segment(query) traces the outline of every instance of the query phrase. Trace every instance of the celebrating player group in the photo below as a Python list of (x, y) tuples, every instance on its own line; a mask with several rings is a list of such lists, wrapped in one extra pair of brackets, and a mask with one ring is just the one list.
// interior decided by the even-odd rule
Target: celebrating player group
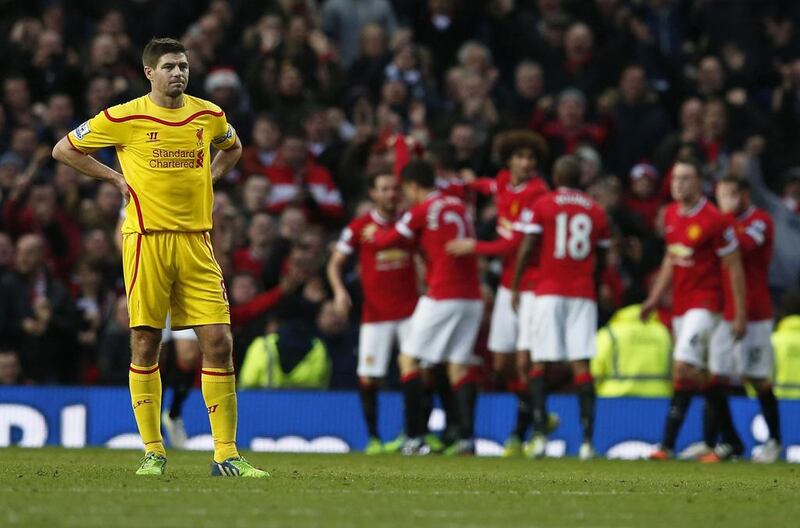
[[(546, 367), (553, 362), (568, 365), (577, 389), (582, 440), (580, 459), (594, 458), (595, 388), (588, 364), (594, 355), (598, 320), (597, 293), (612, 233), (605, 212), (580, 186), (582, 165), (571, 155), (554, 160), (550, 190), (540, 170), (547, 154), (546, 142), (531, 131), (504, 132), (497, 149), (505, 167), (496, 176), (460, 180), (446, 160), (416, 159), (369, 175), (369, 193), (374, 208), (352, 221), (342, 232), (326, 270), (337, 310), (347, 315), (353, 305), (342, 276), (348, 258), (357, 257), (364, 300), (361, 315), (358, 367), (362, 407), (370, 438), (368, 453), (392, 450), (379, 439), (377, 394), (397, 349), (404, 405), (404, 432), (395, 448), (409, 455), (441, 450), (427, 428), (435, 388), (444, 384), (445, 411), (453, 434), (447, 453), (475, 453), (475, 409), (479, 390), (475, 346), (485, 307), (478, 257), (500, 258), (503, 267), (492, 314), (488, 342), (496, 380), (518, 398), (517, 423), (506, 440), (505, 455), (546, 456), (548, 434), (558, 423), (547, 411)], [(105, 110), (64, 137), (54, 148), (53, 157), (92, 177), (113, 183), (127, 199), (122, 231), (124, 272), (132, 333), (132, 359), (129, 376), (132, 408), (146, 452), (137, 475), (163, 475), (167, 459), (161, 433), (161, 380), (158, 365), (161, 332), (169, 315), (173, 330), (194, 328), (202, 358), (202, 388), (214, 441), (212, 476), (269, 477), (240, 456), (236, 447), (237, 406), (231, 347), (230, 312), (222, 273), (211, 246), (213, 184), (236, 165), (242, 145), (219, 106), (185, 94), (190, 69), (183, 44), (171, 39), (152, 39), (143, 52), (144, 71), (152, 86), (148, 95)], [(708, 462), (736, 457), (744, 451), (729, 411), (724, 382), (731, 376), (743, 377), (755, 386), (771, 436), (758, 455), (765, 461), (776, 461), (781, 451), (777, 404), (768, 380), (773, 366), (770, 339), (772, 314), (766, 277), (772, 246), (772, 223), (767, 214), (752, 206), (746, 183), (729, 177), (717, 184), (717, 208), (702, 195), (699, 169), (689, 160), (678, 160), (671, 174), (672, 203), (665, 212), (666, 257), (641, 314), (646, 318), (672, 286), (675, 339), (673, 392), (662, 443), (652, 459), (673, 457), (676, 437), (693, 394), (703, 393), (708, 408), (705, 447), (697, 456)], [(472, 213), (475, 194), (492, 195), (498, 212), (495, 241), (477, 241)], [(102, 147), (115, 147), (123, 171), (119, 173), (89, 155)]]

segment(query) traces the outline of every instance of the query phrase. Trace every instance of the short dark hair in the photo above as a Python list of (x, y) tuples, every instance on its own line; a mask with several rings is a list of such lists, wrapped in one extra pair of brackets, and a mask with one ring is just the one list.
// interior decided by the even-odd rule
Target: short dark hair
[(572, 155), (565, 155), (558, 158), (555, 163), (553, 169), (553, 180), (556, 186), (560, 186), (572, 188), (578, 188), (580, 184), (582, 169), (578, 158)]
[(497, 150), (503, 163), (507, 164), (512, 156), (517, 152), (523, 150), (531, 150), (537, 162), (541, 164), (544, 162), (548, 152), (547, 144), (543, 137), (536, 133), (528, 130), (513, 130), (500, 134), (497, 141)]
[(673, 166), (678, 164), (682, 164), (691, 166), (694, 170), (698, 178), (702, 180), (703, 174), (702, 167), (698, 159), (693, 156), (679, 156), (675, 161)]
[(382, 177), (387, 176), (395, 177), (390, 166), (386, 165), (375, 169), (368, 173), (367, 177), (369, 189), (375, 189), (377, 184), (377, 180)]
[(155, 68), (161, 56), (170, 53), (186, 53), (186, 47), (179, 41), (172, 38), (152, 38), (145, 46), (143, 51), (142, 58), (143, 65), (148, 67)]
[(415, 183), (420, 187), (426, 189), (433, 189), (435, 186), (435, 173), (433, 165), (429, 161), (423, 160), (412, 160), (403, 169), (401, 174), (403, 182), (411, 182)]
[(746, 179), (741, 177), (734, 174), (728, 174), (720, 179), (718, 183), (732, 184), (736, 186), (738, 191), (750, 191), (750, 183)]

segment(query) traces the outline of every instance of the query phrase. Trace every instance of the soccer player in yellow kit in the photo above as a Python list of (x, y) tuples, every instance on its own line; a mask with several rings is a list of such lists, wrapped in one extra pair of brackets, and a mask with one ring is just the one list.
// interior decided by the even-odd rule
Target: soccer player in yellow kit
[[(237, 163), (243, 147), (220, 107), (184, 93), (190, 72), (185, 47), (175, 39), (161, 38), (151, 40), (143, 50), (144, 72), (152, 87), (147, 95), (107, 109), (69, 133), (52, 149), (54, 158), (90, 176), (114, 184), (126, 199), (126, 218), (122, 226), (124, 275), (130, 315), (132, 359), (129, 376), (133, 411), (146, 451), (137, 475), (163, 475), (167, 461), (160, 426), (162, 388), (158, 364), (159, 343), (168, 311), (173, 329), (194, 328), (203, 357), (202, 390), (210, 421), (215, 450), (211, 476), (269, 477), (268, 473), (250, 465), (239, 454), (235, 444), (237, 413), (229, 307), (222, 274), (213, 254), (209, 232), (212, 228), (213, 185)], [(88, 156), (95, 149), (115, 146), (122, 174)], [(219, 151), (212, 161), (210, 146)]]

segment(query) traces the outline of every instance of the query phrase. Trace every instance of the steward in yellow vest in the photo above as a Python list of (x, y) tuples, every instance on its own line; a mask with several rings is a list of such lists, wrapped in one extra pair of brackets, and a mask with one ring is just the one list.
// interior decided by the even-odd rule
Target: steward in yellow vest
[(671, 349), (672, 343), (669, 331), (659, 320), (654, 312), (646, 323), (639, 320), (640, 305), (631, 305), (615, 312), (608, 324), (599, 330), (596, 337), (597, 354), (591, 363), (592, 374), (596, 383), (597, 394), (601, 397), (668, 397), (672, 394), (671, 373)]
[(775, 362), (774, 390), (775, 396), (779, 399), (800, 399), (800, 315), (790, 315), (781, 320), (771, 338)]

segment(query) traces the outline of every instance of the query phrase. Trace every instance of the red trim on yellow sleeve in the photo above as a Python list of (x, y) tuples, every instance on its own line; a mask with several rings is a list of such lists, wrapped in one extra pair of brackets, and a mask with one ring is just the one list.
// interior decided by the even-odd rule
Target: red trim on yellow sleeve
[(120, 123), (132, 120), (140, 119), (153, 121), (166, 126), (179, 127), (187, 124), (197, 118), (204, 115), (211, 115), (217, 117), (222, 117), (225, 112), (215, 112), (211, 110), (203, 110), (196, 113), (179, 122), (171, 122), (152, 116), (140, 114), (134, 114), (118, 118), (111, 116), (107, 109), (103, 110), (104, 114), (109, 121), (116, 123)]

